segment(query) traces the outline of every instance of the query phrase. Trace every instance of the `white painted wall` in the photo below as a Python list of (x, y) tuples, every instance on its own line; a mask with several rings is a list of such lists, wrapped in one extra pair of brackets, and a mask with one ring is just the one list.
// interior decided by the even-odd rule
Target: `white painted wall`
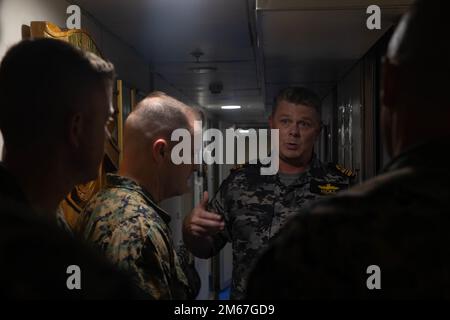
[[(30, 25), (30, 21), (49, 21), (61, 27), (65, 27), (67, 17), (66, 10), (71, 1), (59, 0), (0, 0), (0, 59), (2, 59), (7, 49), (22, 39), (22, 25)], [(84, 29), (93, 37), (104, 56), (115, 64), (119, 78), (124, 80), (128, 87), (134, 87), (144, 92), (148, 92), (150, 88), (150, 81), (149, 64), (123, 41), (101, 26), (96, 20), (83, 13), (82, 15), (81, 26)], [(0, 133), (0, 154), (3, 146), (3, 141)]]
[[(22, 25), (28, 25), (29, 27), (31, 21), (50, 21), (61, 26), (65, 24), (65, 14), (67, 6), (67, 2), (60, 0), (1, 0), (0, 9), (0, 59), (2, 59), (7, 50), (14, 44), (22, 39)], [(3, 139), (0, 133), (0, 155), (3, 147)]]
[(23, 25), (30, 25), (30, 21), (50, 21), (58, 25), (65, 26), (67, 2), (62, 0), (2, 0), (0, 15), (0, 57), (2, 57), (10, 46), (21, 40), (22, 36), (21, 29)]
[[(61, 27), (65, 27), (67, 17), (66, 10), (71, 1), (59, 0), (0, 0), (1, 4), (0, 10), (0, 57), (2, 57), (8, 48), (21, 39), (21, 31), (22, 25), (29, 25), (31, 21), (48, 21), (56, 24)], [(150, 81), (149, 64), (141, 57), (124, 41), (118, 38), (100, 25), (95, 19), (83, 13), (81, 21), (81, 27), (85, 30), (93, 37), (100, 49), (107, 59), (111, 60), (115, 65), (120, 78), (127, 82), (128, 84), (145, 92), (149, 90)]]

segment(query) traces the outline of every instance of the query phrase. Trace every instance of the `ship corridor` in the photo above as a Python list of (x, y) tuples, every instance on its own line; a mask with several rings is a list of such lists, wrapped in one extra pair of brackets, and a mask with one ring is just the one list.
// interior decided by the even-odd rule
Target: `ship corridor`
[[(43, 36), (38, 33), (51, 24), (61, 32), (74, 22), (72, 4), (80, 8), (80, 28), (84, 33), (79, 42), (87, 41), (116, 66), (117, 78), (114, 93), (116, 112), (115, 142), (107, 147), (103, 169), (107, 172), (114, 172), (121, 160), (123, 124), (136, 105), (152, 91), (161, 91), (203, 111), (203, 129), (215, 128), (224, 133), (231, 128), (244, 135), (251, 129), (268, 129), (268, 121), (276, 94), (283, 88), (290, 86), (306, 87), (318, 94), (322, 102), (322, 130), (314, 150), (320, 160), (326, 163), (333, 162), (351, 170), (356, 176), (354, 183), (358, 184), (377, 175), (389, 159), (383, 148), (379, 122), (380, 105), (381, 63), (394, 27), (413, 1), (406, 0), (377, 0), (376, 4), (380, 10), (379, 28), (368, 28), (369, 19), (375, 11), (367, 11), (372, 1), (334, 0), (281, 0), (150, 0), (73, 0), (0, 0), (0, 58), (4, 55), (9, 47), (22, 39)], [(182, 244), (181, 228), (183, 219), (200, 200), (205, 189), (212, 196), (230, 172), (232, 164), (204, 165), (192, 183), (192, 192), (164, 201), (162, 207), (172, 214), (171, 226), (174, 244)], [(202, 284), (198, 299), (227, 299), (231, 282), (232, 262), (232, 249), (230, 243), (215, 258), (194, 260)], [(0, 138), (0, 151), (3, 142)]]

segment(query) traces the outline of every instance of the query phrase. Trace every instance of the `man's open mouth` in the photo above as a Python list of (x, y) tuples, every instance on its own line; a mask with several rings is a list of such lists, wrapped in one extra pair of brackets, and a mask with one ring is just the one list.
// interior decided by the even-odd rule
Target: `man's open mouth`
[(286, 143), (287, 148), (290, 150), (295, 150), (299, 148), (299, 144), (297, 143)]

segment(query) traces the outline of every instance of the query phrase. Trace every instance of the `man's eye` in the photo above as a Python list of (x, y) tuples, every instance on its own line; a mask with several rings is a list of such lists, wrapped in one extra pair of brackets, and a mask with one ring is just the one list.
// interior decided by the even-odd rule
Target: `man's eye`
[(287, 119), (281, 119), (281, 123), (285, 124), (289, 123), (289, 120)]
[(309, 122), (304, 121), (300, 121), (299, 123), (300, 127), (306, 128), (310, 128), (311, 127), (311, 123)]

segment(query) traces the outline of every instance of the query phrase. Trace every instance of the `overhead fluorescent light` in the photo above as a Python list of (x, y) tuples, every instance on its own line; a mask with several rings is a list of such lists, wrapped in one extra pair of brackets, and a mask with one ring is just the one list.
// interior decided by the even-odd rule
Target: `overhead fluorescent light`
[(206, 66), (202, 67), (200, 66), (198, 67), (193, 67), (189, 68), (190, 71), (194, 73), (201, 74), (203, 74), (215, 72), (217, 71), (217, 69), (216, 67)]
[(230, 105), (226, 106), (222, 106), (221, 109), (226, 110), (230, 110), (241, 109), (241, 106), (235, 105)]

